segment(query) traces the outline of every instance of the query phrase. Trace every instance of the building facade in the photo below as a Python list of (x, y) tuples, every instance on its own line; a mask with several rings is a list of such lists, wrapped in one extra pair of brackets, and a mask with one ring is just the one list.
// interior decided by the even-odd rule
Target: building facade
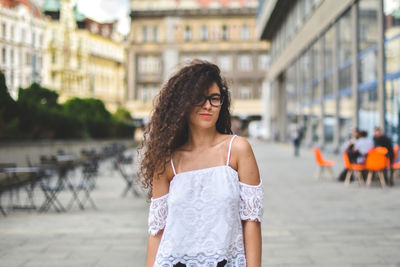
[(47, 87), (59, 93), (61, 102), (74, 97), (101, 99), (112, 112), (124, 104), (126, 91), (124, 62), (125, 54), (122, 39), (116, 31), (116, 22), (108, 23), (100, 23), (85, 17), (67, 0), (58, 1), (54, 0), (47, 0), (42, 8), (48, 19), (45, 38), (46, 45), (44, 77), (43, 84)]
[(46, 23), (44, 18), (41, 13), (39, 8), (35, 6), (32, 2), (25, 0), (0, 0), (0, 70), (5, 74), (7, 86), (10, 94), (16, 100), (19, 87), (27, 87), (33, 82), (41, 82), (43, 78), (43, 61), (45, 48), (45, 44), (44, 40)]
[(263, 78), (269, 62), (267, 42), (258, 40), (255, 31), (257, 1), (250, 0), (246, 1), (242, 0), (220, 1), (184, 0), (180, 1), (172, 0), (131, 0), (131, 29), (129, 37), (127, 70), (128, 96), (129, 106), (134, 117), (145, 119), (149, 116), (154, 98), (157, 94), (163, 82), (182, 65), (196, 58), (206, 60), (217, 64), (228, 81), (233, 101), (233, 114), (241, 118), (260, 117), (263, 109), (261, 99)]
[(266, 74), (266, 80), (271, 84), (265, 104), (269, 109), (268, 123), (277, 140), (288, 141), (293, 130), (300, 127), (305, 128), (305, 142), (309, 145), (317, 145), (338, 151), (340, 147), (349, 137), (355, 127), (368, 131), (372, 135), (374, 126), (381, 126), (395, 142), (399, 138), (400, 68), (399, 46), (400, 36), (396, 18), (383, 12), (386, 0), (340, 0), (336, 1), (322, 0), (270, 0), (260, 2), (257, 21), (257, 32), (260, 39), (271, 41), (271, 64)]

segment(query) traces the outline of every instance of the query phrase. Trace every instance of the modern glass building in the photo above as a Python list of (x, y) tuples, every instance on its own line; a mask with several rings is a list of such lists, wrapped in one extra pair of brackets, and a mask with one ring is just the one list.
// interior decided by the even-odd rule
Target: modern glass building
[(265, 77), (270, 84), (267, 101), (269, 126), (276, 139), (282, 141), (290, 140), (291, 132), (300, 127), (305, 128), (305, 144), (310, 145), (317, 145), (337, 151), (355, 127), (368, 131), (371, 137), (374, 126), (380, 126), (397, 144), (399, 140), (400, 95), (400, 1), (380, 0), (264, 0), (259, 3), (257, 30), (260, 38), (271, 42), (271, 63)]

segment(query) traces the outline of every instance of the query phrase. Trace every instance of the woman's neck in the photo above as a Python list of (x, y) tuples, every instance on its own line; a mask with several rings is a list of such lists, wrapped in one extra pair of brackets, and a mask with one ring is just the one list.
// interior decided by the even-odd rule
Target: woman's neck
[(219, 134), (216, 130), (215, 128), (213, 129), (189, 129), (189, 135), (188, 140), (186, 144), (188, 148), (192, 150), (196, 150), (200, 148), (204, 148), (213, 146), (216, 142), (215, 141)]

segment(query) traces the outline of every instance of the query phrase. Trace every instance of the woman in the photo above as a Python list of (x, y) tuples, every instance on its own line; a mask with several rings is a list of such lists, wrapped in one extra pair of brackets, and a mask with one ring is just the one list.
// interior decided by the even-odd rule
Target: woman
[(263, 208), (263, 192), (256, 161), (249, 143), (244, 138), (232, 136), (229, 111), (230, 99), (225, 81), (221, 78), (219, 68), (213, 64), (197, 60), (180, 70), (168, 80), (161, 90), (159, 95), (141, 147), (144, 151), (139, 174), (145, 187), (149, 189), (151, 200), (149, 216), (149, 235), (146, 266), (197, 266), (238, 266), (261, 267), (261, 223)]

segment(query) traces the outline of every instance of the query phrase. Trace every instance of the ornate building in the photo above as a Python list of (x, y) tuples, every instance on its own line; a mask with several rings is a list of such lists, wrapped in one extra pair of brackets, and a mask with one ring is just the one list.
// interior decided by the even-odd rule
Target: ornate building
[(268, 43), (257, 39), (255, 32), (257, 1), (251, 0), (180, 0), (131, 0), (131, 29), (129, 37), (127, 68), (128, 98), (128, 105), (135, 118), (147, 118), (152, 107), (152, 101), (158, 92), (162, 84), (170, 74), (177, 70), (182, 63), (197, 58), (207, 60), (219, 65), (228, 81), (233, 101), (233, 114), (242, 119), (255, 118), (260, 117), (262, 113), (262, 82), (268, 63)]
[(41, 82), (43, 75), (43, 57), (45, 48), (44, 37), (46, 24), (44, 18), (41, 14), (39, 9), (30, 1), (26, 0), (0, 0), (0, 70), (5, 73), (8, 90), (13, 98), (17, 97), (19, 87), (27, 87), (33, 82)]
[(125, 99), (124, 64), (124, 48), (122, 44), (122, 39), (116, 32), (116, 22), (108, 23), (100, 23), (85, 17), (84, 15), (78, 12), (77, 8), (72, 6), (69, 0), (46, 0), (42, 8), (43, 12), (47, 15), (49, 21), (46, 30), (46, 39), (47, 47), (45, 59), (44, 85), (59, 92), (61, 101), (74, 97), (93, 97), (103, 100), (109, 110), (114, 110), (119, 106), (123, 104)]

